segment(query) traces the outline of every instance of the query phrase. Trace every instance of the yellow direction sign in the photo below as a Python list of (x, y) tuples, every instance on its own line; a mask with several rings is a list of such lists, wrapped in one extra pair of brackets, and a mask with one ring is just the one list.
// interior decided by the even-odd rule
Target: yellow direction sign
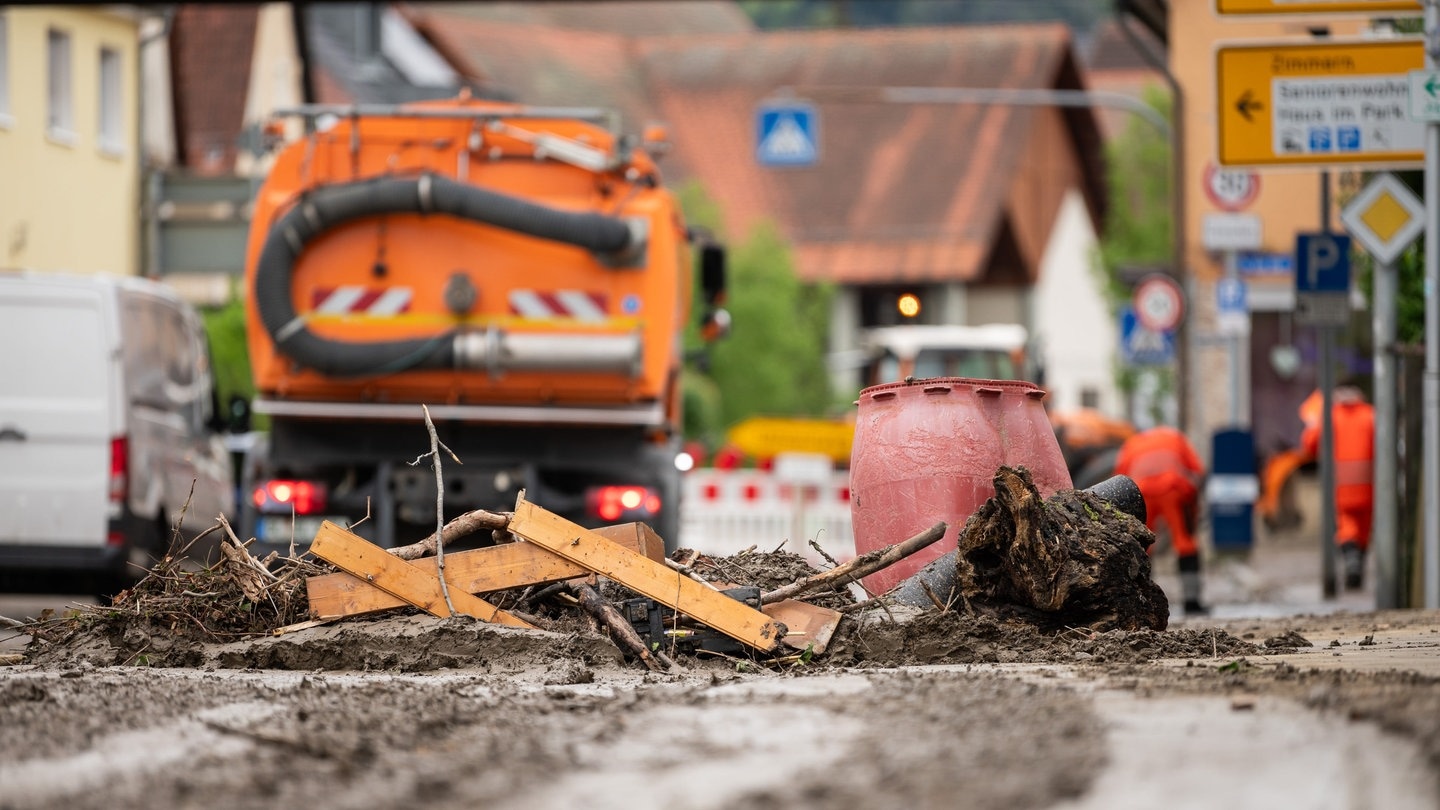
[(1216, 10), (1220, 15), (1231, 14), (1267, 15), (1290, 14), (1360, 14), (1396, 12), (1419, 14), (1423, 11), (1421, 0), (1216, 0)]
[(1224, 166), (1266, 166), (1287, 165), (1325, 167), (1340, 164), (1422, 164), (1424, 125), (1409, 118), (1409, 73), (1424, 65), (1423, 40), (1412, 39), (1223, 46), (1217, 49), (1218, 163)]
[(771, 417), (754, 417), (738, 423), (727, 432), (727, 441), (748, 455), (765, 459), (781, 453), (811, 453), (825, 455), (835, 461), (848, 463), (854, 434), (854, 424), (849, 422)]

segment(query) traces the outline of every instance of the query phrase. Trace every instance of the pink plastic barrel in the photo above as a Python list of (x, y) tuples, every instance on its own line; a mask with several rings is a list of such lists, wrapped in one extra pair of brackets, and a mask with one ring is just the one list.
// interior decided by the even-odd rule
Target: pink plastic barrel
[(956, 548), (957, 537), (967, 518), (994, 494), (993, 477), (1000, 465), (1026, 466), (1043, 497), (1073, 486), (1043, 404), (1045, 392), (1029, 382), (943, 377), (872, 386), (860, 392), (850, 468), (852, 522), (857, 555), (903, 541), (944, 520), (949, 526), (942, 540), (888, 568), (864, 578), (865, 587), (874, 595), (886, 592), (936, 558)]

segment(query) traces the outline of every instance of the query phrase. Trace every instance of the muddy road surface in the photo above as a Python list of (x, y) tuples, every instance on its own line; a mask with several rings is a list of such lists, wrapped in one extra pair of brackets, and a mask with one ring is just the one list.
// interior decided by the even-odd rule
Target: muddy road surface
[(1180, 620), (1165, 631), (1041, 634), (1032, 629), (931, 611), (854, 611), (824, 656), (776, 668), (727, 657), (682, 657), (683, 674), (647, 674), (598, 634), (519, 631), (415, 615), (341, 622), (272, 638), (190, 647), (191, 667), (144, 666), (157, 638), (84, 636), (32, 648), (25, 662), (0, 668), (0, 808), (273, 807), (721, 808), (1022, 807), (1426, 808), (1440, 806), (1440, 615), (1428, 612), (1356, 613), (1257, 620)]
[[(1208, 565), (1206, 589), (1217, 617), (1143, 616), (1124, 630), (1100, 615), (1092, 626), (1016, 621), (1025, 611), (964, 612), (841, 599), (829, 604), (844, 616), (824, 652), (767, 658), (674, 651), (675, 671), (648, 672), (570, 607), (551, 615), (548, 631), (514, 630), (462, 618), (436, 619), (410, 608), (272, 634), (306, 617), (303, 590), (283, 575), (259, 591), (247, 557), (202, 581), (160, 570), (121, 609), (90, 606), (28, 626), (34, 639), (0, 648), (0, 809), (173, 807), (442, 808), (1016, 808), (1395, 809), (1440, 807), (1440, 611), (1367, 611), (1368, 591), (1323, 604), (1316, 579), (1316, 542), (1266, 537), (1245, 560)], [(771, 589), (806, 575), (788, 555), (764, 554), (715, 564), (727, 580)], [(1174, 559), (1161, 549), (1122, 567), (1145, 607), (1165, 603), (1149, 586), (1150, 573), (1174, 604)], [(1077, 584), (1070, 594), (1124, 596), (1124, 583), (1086, 592), (1085, 568), (1027, 567)], [(972, 603), (991, 594), (961, 590)]]

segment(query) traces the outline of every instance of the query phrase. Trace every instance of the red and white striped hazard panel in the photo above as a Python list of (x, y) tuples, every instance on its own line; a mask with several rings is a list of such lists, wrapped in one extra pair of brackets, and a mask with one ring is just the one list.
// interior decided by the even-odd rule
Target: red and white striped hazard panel
[(314, 314), (331, 315), (362, 315), (382, 317), (398, 315), (410, 311), (413, 295), (412, 289), (407, 287), (367, 287), (355, 285), (332, 288), (316, 288), (312, 294), (312, 310)]
[(519, 289), (510, 291), (508, 299), (510, 313), (521, 317), (538, 319), (551, 318), (562, 318), (586, 321), (603, 321), (607, 319), (608, 302), (605, 294), (576, 290), (543, 291)]

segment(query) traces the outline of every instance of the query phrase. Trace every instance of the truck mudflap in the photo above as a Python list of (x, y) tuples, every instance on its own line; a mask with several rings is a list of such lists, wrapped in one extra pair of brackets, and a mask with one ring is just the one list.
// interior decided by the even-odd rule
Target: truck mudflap
[[(516, 335), (474, 335), (453, 331), (431, 337), (384, 341), (351, 342), (328, 339), (313, 333), (295, 309), (291, 288), (293, 267), (308, 243), (330, 229), (363, 217), (402, 213), (425, 214), (440, 213), (590, 250), (611, 266), (629, 266), (645, 253), (645, 224), (600, 214), (558, 210), (426, 172), (415, 178), (375, 178), (326, 186), (311, 191), (272, 227), (258, 259), (254, 292), (260, 320), (276, 347), (300, 365), (334, 377), (364, 377), (417, 369), (486, 368), (506, 362), (506, 347), (513, 362), (537, 363), (546, 349)], [(603, 370), (639, 369), (639, 336), (621, 336), (596, 343), (579, 351), (580, 339), (564, 345), (568, 353), (540, 368), (592, 369), (597, 359), (611, 367)]]

